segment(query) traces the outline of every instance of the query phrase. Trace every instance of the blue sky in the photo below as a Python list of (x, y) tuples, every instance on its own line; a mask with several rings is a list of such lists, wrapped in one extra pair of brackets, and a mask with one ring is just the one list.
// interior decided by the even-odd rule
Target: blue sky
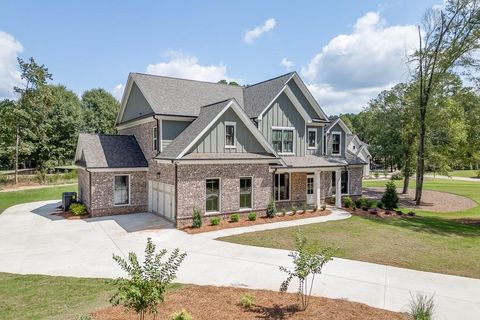
[(46, 64), (54, 77), (54, 83), (61, 83), (79, 94), (90, 88), (102, 87), (120, 97), (129, 72), (145, 72), (211, 81), (225, 78), (250, 84), (294, 70), (299, 73), (328, 114), (343, 112), (359, 112), (369, 99), (393, 84), (408, 79), (408, 70), (404, 64), (405, 56), (416, 44), (415, 28), (427, 8), (440, 4), (440, 1), (400, 1), (339, 0), (335, 1), (135, 1), (21, 1), (1, 4), (3, 14), (0, 20), (0, 97), (12, 97), (12, 87), (19, 83), (15, 57), (27, 58), (33, 56), (38, 62)]

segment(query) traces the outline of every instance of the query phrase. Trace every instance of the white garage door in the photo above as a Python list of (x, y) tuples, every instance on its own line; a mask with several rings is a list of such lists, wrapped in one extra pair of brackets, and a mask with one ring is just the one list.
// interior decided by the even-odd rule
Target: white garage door
[(173, 221), (175, 218), (174, 206), (175, 192), (174, 186), (172, 185), (154, 181), (149, 181), (149, 211), (155, 213), (162, 215), (169, 219)]

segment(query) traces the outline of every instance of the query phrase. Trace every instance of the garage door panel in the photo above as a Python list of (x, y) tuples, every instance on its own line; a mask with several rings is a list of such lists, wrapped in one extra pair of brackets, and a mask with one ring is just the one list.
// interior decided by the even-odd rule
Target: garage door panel
[(174, 212), (174, 186), (167, 184), (153, 181), (149, 181), (149, 204), (151, 203), (150, 211), (164, 216), (172, 220), (173, 220), (175, 215)]

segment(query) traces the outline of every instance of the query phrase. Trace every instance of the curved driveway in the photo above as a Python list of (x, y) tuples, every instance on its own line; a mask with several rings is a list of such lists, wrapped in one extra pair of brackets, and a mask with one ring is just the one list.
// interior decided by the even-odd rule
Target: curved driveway
[[(220, 285), (276, 290), (285, 277), (278, 269), (279, 265), (290, 266), (288, 251), (239, 245), (213, 240), (214, 234), (192, 235), (170, 228), (166, 222), (154, 215), (148, 213), (79, 220), (65, 220), (50, 214), (58, 204), (55, 200), (13, 206), (0, 215), (0, 271), (25, 274), (40, 274), (85, 277), (117, 277), (123, 274), (111, 258), (113, 253), (126, 256), (131, 250), (141, 255), (148, 237), (152, 238), (158, 247), (170, 249), (177, 248), (187, 252), (188, 256), (180, 269), (178, 281), (186, 283)], [(344, 298), (377, 307), (397, 311), (404, 311), (412, 293), (418, 292), (435, 295), (438, 319), (477, 319), (480, 312), (480, 280), (411, 270), (337, 258), (325, 266), (324, 272), (316, 281), (313, 294), (335, 298)], [(341, 219), (347, 216), (337, 209), (332, 215), (323, 218), (323, 220)], [(318, 222), (318, 218), (312, 218), (311, 222)]]

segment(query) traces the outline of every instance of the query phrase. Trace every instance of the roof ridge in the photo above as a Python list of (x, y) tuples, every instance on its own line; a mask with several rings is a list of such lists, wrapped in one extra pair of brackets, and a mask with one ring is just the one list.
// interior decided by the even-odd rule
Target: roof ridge
[(294, 72), (289, 72), (275, 77), (270, 79), (264, 80), (260, 82), (250, 85), (249, 85), (243, 88), (249, 88), (263, 83), (278, 79), (279, 78), (289, 75), (292, 75), (296, 73), (296, 71), (292, 71)]
[(200, 107), (200, 108), (204, 108), (213, 106), (221, 103), (233, 100), (237, 101), (236, 100), (234, 97), (230, 97), (232, 98), (228, 98), (220, 101), (205, 105), (201, 106)]
[(185, 81), (198, 82), (208, 84), (221, 86), (236, 87), (243, 90), (244, 86), (240, 85), (237, 86), (233, 85), (226, 84), (213, 82), (201, 80), (191, 79), (177, 77), (158, 75), (145, 73), (135, 72), (130, 72), (130, 74), (134, 74), (143, 76), (147, 76), (154, 77), (171, 79), (176, 80), (181, 80)]

